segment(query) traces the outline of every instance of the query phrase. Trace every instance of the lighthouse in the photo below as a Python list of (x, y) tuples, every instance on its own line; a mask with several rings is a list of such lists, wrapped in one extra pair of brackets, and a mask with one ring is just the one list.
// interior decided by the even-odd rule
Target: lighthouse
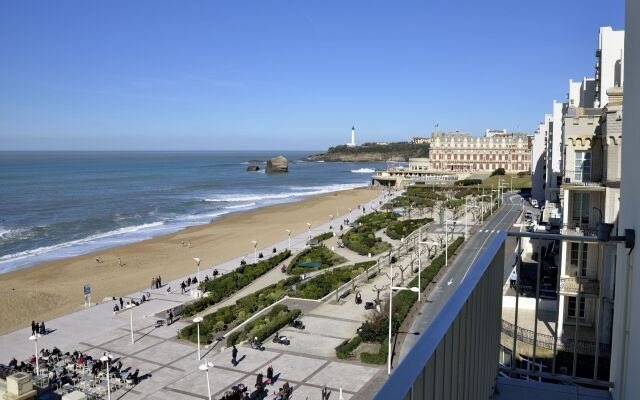
[(351, 142), (346, 145), (350, 147), (354, 147), (356, 146), (355, 139), (355, 128), (356, 127), (352, 126), (351, 137)]

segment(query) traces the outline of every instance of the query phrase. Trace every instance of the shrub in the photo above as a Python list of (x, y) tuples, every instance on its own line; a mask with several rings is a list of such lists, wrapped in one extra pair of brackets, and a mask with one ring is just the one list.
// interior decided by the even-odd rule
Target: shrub
[(491, 176), (501, 175), (505, 175), (506, 173), (504, 168), (498, 168), (492, 172)]
[(480, 179), (463, 179), (465, 180), (460, 180), (456, 182), (456, 185), (468, 186), (472, 186), (477, 185), (482, 183), (482, 180)]
[(291, 295), (299, 298), (314, 299), (319, 299), (324, 297), (342, 285), (350, 281), (352, 276), (351, 272), (358, 269), (354, 266), (337, 268), (317, 276), (312, 279), (297, 286), (296, 291)]
[(321, 242), (328, 239), (333, 237), (333, 232), (327, 232), (323, 233), (314, 237), (313, 239), (318, 240), (316, 241)]
[(285, 305), (279, 304), (271, 309), (267, 314), (245, 325), (243, 330), (234, 332), (227, 337), (227, 346), (232, 346), (243, 340), (247, 340), (257, 336), (259, 341), (263, 341), (272, 334), (285, 326), (300, 315), (301, 312), (298, 308), (291, 311)]
[(353, 358), (352, 352), (361, 344), (362, 340), (358, 335), (350, 340), (342, 344), (336, 348), (336, 354), (338, 358), (342, 359), (346, 359)]

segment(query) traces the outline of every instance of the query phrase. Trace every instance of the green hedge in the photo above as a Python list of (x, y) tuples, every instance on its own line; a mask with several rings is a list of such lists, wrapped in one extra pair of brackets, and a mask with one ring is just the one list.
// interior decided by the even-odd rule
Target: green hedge
[(308, 299), (321, 299), (342, 285), (350, 281), (353, 277), (354, 271), (361, 273), (365, 269), (361, 267), (350, 266), (348, 267), (342, 267), (333, 269), (310, 280), (301, 284), (297, 285), (295, 293), (291, 296)]
[(468, 186), (479, 185), (477, 184), (482, 184), (482, 180), (480, 179), (463, 179), (465, 180), (460, 180), (456, 182), (456, 185)]
[[(346, 262), (347, 260), (329, 249), (324, 244), (308, 248), (299, 253), (292, 259), (287, 268), (287, 272), (290, 274), (301, 274), (323, 269), (329, 267)], [(298, 266), (298, 264), (304, 262), (321, 262), (320, 266), (315, 268), (303, 267)]]
[(360, 360), (365, 363), (374, 364), (383, 364), (387, 362), (388, 350), (388, 338), (381, 343), (380, 350), (376, 353), (372, 353), (364, 352), (360, 354)]
[(312, 238), (320, 242), (321, 242), (328, 239), (333, 237), (333, 232), (329, 231), (331, 232), (326, 232), (318, 235)]
[(267, 314), (248, 323), (244, 326), (242, 330), (237, 331), (227, 337), (227, 346), (231, 346), (236, 344), (241, 341), (257, 337), (258, 341), (263, 341), (277, 331), (284, 327), (299, 316), (301, 312), (299, 309), (289, 310), (287, 306), (279, 304), (271, 309)]
[(422, 226), (427, 224), (433, 222), (433, 218), (423, 218), (421, 219), (417, 219), (401, 221), (394, 221), (390, 223), (387, 228), (386, 233), (391, 239), (399, 240), (404, 237), (406, 237), (411, 233), (418, 229)]
[(358, 227), (351, 230), (342, 236), (343, 245), (349, 249), (361, 255), (366, 255), (370, 253), (373, 255), (379, 254), (384, 252), (390, 250), (391, 246), (389, 243), (383, 241), (375, 236), (375, 230), (370, 229), (367, 227)]
[(183, 308), (182, 315), (188, 317), (196, 314), (221, 301), (245, 287), (288, 258), (292, 254), (288, 249), (268, 259), (259, 261), (257, 264), (249, 264), (238, 268), (217, 278), (212, 279), (206, 282), (200, 282), (200, 288), (209, 294), (207, 296), (187, 305)]
[(362, 342), (362, 340), (358, 335), (350, 340), (342, 344), (336, 348), (336, 356), (340, 359), (349, 359), (354, 357), (353, 352)]

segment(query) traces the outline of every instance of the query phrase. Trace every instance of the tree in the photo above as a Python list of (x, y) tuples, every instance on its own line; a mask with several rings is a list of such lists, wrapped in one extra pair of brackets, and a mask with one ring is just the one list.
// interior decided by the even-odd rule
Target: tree
[(506, 173), (506, 172), (504, 168), (497, 168), (496, 171), (495, 169), (491, 175), (492, 176), (501, 175), (505, 175)]

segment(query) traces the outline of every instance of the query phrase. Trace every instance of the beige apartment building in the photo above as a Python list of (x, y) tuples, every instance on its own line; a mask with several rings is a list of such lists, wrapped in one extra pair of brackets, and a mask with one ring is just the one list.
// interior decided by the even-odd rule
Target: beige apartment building
[(483, 136), (473, 136), (463, 132), (433, 132), (429, 142), (430, 146), (430, 161), (433, 169), (443, 171), (493, 171), (499, 168), (503, 168), (508, 172), (525, 172), (530, 170), (531, 162), (531, 141), (527, 133), (498, 133), (492, 132)]

